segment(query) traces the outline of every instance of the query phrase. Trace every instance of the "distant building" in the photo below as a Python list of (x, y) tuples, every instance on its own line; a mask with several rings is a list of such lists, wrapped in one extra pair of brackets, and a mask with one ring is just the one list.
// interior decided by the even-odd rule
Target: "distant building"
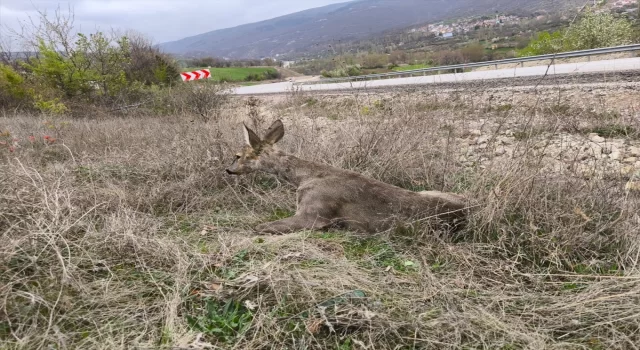
[(284, 68), (288, 68), (295, 64), (296, 61), (282, 61), (282, 67)]
[(452, 32), (446, 32), (442, 34), (442, 37), (445, 38), (452, 38), (454, 36)]

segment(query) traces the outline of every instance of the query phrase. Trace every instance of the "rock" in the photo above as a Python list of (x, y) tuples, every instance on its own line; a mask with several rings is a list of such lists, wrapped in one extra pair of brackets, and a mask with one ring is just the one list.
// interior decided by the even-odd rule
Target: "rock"
[(629, 147), (627, 151), (627, 154), (632, 157), (640, 157), (640, 147), (635, 147), (631, 146), (633, 147)]
[(469, 131), (469, 135), (476, 136), (480, 136), (482, 134), (481, 130), (475, 129)]
[(481, 136), (476, 140), (476, 144), (480, 145), (485, 144), (490, 140), (490, 137), (486, 135), (482, 136)]
[(590, 135), (589, 133), (589, 138), (592, 142), (601, 143), (606, 141), (606, 139), (602, 137), (595, 133), (591, 133)]
[(609, 158), (613, 160), (619, 160), (621, 156), (620, 152), (618, 151), (616, 152), (611, 152), (613, 153), (609, 154)]
[(496, 149), (494, 154), (497, 156), (501, 156), (507, 153), (506, 149), (504, 147), (500, 147)]
[(629, 192), (640, 192), (640, 181), (630, 181), (626, 184), (625, 189)]
[(620, 169), (620, 173), (625, 176), (628, 176), (634, 173), (635, 172), (635, 168), (632, 166), (625, 166)]
[(576, 144), (577, 143), (571, 141), (567, 141), (564, 145), (566, 149), (579, 149), (580, 147), (580, 145)]
[(501, 140), (503, 144), (509, 146), (514, 144), (515, 139), (510, 137), (503, 137)]
[(635, 164), (638, 160), (638, 158), (636, 157), (630, 157), (623, 159), (623, 163), (631, 164)]
[(601, 148), (601, 153), (603, 154), (610, 155), (614, 153), (620, 153), (619, 149), (616, 146), (612, 145), (606, 145)]

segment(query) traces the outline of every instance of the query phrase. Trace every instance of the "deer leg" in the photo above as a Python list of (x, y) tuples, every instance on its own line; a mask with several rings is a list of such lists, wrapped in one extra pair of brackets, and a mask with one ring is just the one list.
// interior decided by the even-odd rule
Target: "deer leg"
[(297, 214), (292, 217), (272, 222), (261, 224), (254, 228), (259, 234), (286, 234), (305, 229), (310, 230), (319, 230), (325, 228), (331, 224), (330, 220), (324, 219), (318, 216), (302, 215)]

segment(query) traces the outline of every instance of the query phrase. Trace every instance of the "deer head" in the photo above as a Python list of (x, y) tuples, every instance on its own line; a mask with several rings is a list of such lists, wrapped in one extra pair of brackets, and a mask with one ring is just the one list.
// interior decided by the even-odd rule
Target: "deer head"
[(245, 144), (241, 151), (235, 156), (235, 160), (226, 170), (227, 174), (238, 175), (247, 174), (256, 171), (272, 171), (272, 167), (276, 166), (274, 160), (278, 157), (279, 153), (274, 146), (277, 142), (281, 140), (284, 135), (284, 126), (280, 120), (276, 120), (269, 128), (266, 132), (263, 140), (252, 130), (244, 124), (243, 125)]

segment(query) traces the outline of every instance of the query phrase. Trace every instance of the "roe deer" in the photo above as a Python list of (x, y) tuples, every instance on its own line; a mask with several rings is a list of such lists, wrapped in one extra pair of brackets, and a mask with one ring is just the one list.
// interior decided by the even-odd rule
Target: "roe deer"
[(255, 230), (263, 234), (283, 234), (305, 229), (321, 230), (334, 226), (338, 226), (355, 231), (370, 233), (384, 231), (392, 227), (395, 221), (409, 221), (437, 217), (449, 221), (465, 218), (465, 198), (458, 195), (434, 191), (414, 192), (369, 178), (355, 172), (300, 159), (278, 149), (275, 145), (284, 135), (284, 126), (280, 120), (276, 120), (267, 131), (263, 140), (244, 124), (244, 135), (246, 144), (226, 172), (233, 175), (239, 175), (260, 171), (273, 174), (297, 187), (297, 209), (294, 216), (273, 222), (258, 225)]

